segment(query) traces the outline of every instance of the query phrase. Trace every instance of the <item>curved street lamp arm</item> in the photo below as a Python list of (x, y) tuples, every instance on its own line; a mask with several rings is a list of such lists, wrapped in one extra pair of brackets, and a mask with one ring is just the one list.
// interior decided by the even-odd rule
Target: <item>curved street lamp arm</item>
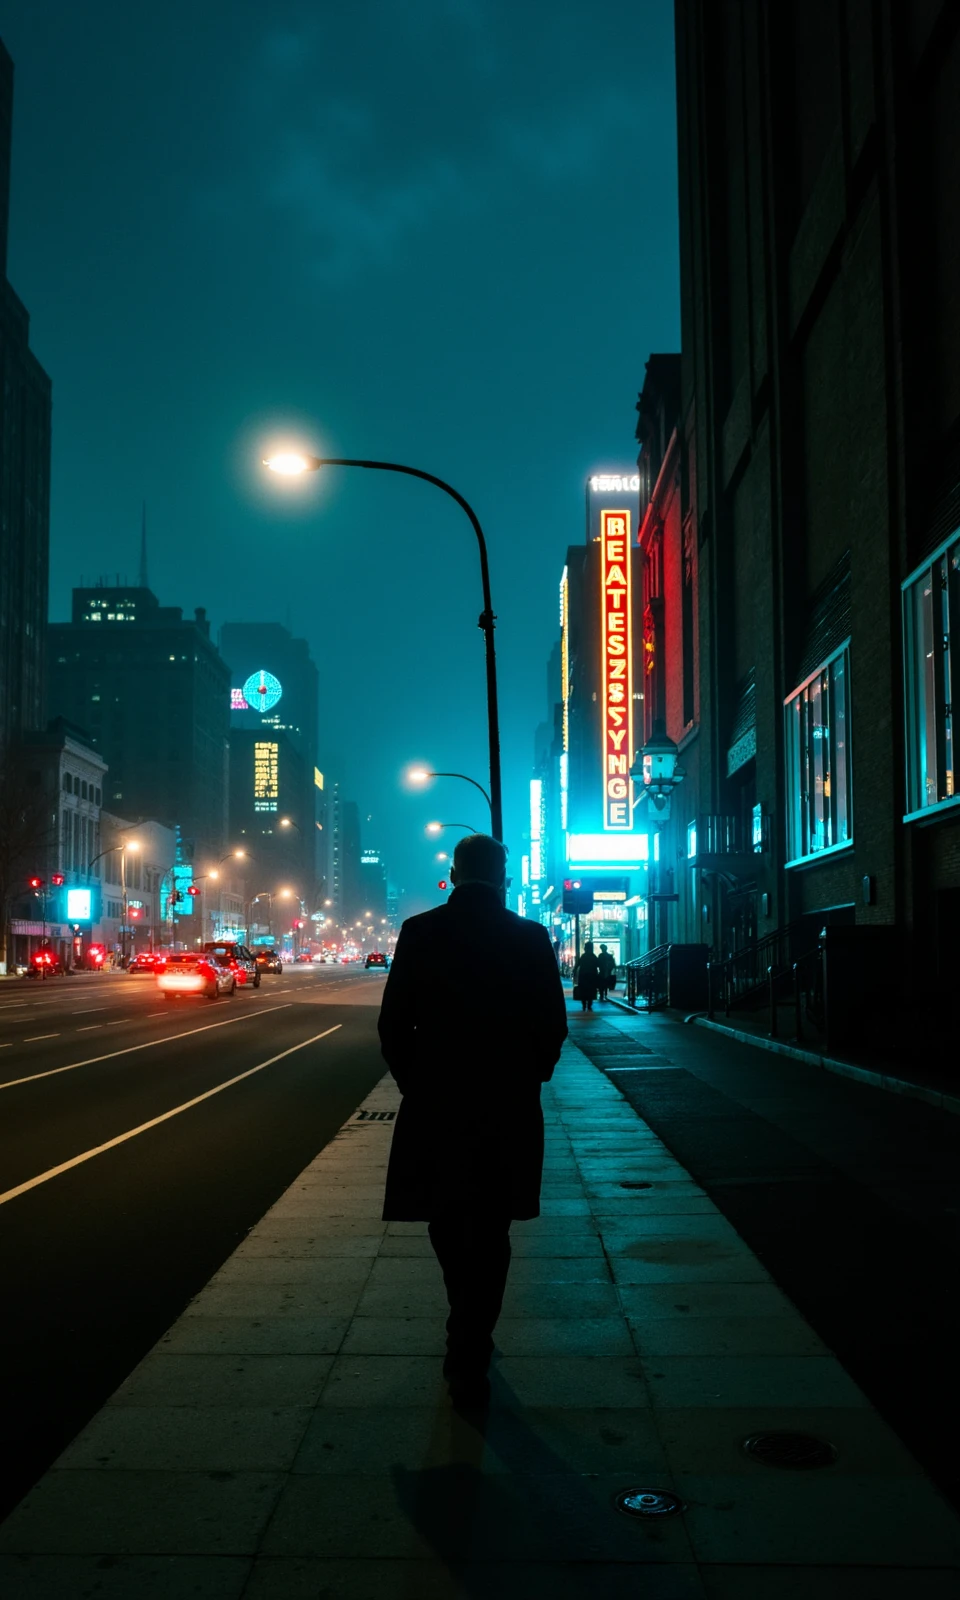
[(491, 810), (491, 815), (493, 811), (493, 806), (490, 796), (484, 788), (474, 779), (465, 774), (453, 772), (431, 772), (429, 776), (438, 778), (447, 777), (459, 779), (466, 781), (471, 784), (479, 791), (486, 801)]
[(470, 834), (474, 834), (479, 831), (472, 826), (461, 822), (442, 822), (438, 825), (442, 828), (453, 827), (463, 829)]
[(479, 519), (468, 501), (447, 482), (425, 471), (396, 463), (346, 458), (312, 458), (317, 467), (335, 465), (394, 472), (423, 480), (443, 491), (457, 503), (469, 518), (478, 542), (484, 608), (477, 624), (484, 633), (485, 645), (489, 743), (490, 795), (485, 795), (491, 810), (492, 833), (500, 840), (503, 834), (498, 705), (494, 631), (496, 620), (492, 607), (487, 546)]

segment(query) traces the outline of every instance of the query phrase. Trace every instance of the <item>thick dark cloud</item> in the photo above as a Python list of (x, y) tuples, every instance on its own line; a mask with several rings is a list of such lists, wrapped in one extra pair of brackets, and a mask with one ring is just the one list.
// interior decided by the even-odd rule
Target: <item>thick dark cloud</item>
[(105, 0), (8, 0), (2, 27), (18, 69), (10, 276), (32, 312), (34, 345), (55, 380), (52, 613), (65, 616), (70, 586), (82, 575), (133, 569), (141, 498), (148, 499), (152, 581), (165, 603), (207, 604), (216, 622), (253, 616), (287, 621), (310, 638), (323, 671), (325, 761), (374, 817), (368, 829), (412, 892), (426, 893), (436, 874), (419, 829), (437, 811), (458, 815), (453, 793), (415, 801), (396, 788), (397, 769), (411, 756), (483, 774), (485, 756), (479, 590), (470, 529), (453, 506), (421, 485), (343, 475), (283, 497), (257, 473), (262, 439), (291, 429), (329, 452), (404, 459), (450, 478), (474, 502), (488, 532), (500, 632), (509, 841), (519, 856), (533, 727), (543, 716), (545, 659), (556, 630), (556, 589), (566, 544), (582, 537), (583, 478), (593, 466), (631, 460), (633, 407), (648, 352), (677, 346), (677, 265), (672, 33), (670, 0), (528, 0), (335, 0), (216, 0), (134, 8)]

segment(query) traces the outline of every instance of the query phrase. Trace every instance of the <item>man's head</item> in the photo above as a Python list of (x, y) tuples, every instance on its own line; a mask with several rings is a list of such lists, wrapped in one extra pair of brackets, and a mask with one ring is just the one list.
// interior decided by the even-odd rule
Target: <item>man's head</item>
[(505, 886), (506, 864), (506, 849), (503, 844), (492, 837), (484, 834), (474, 834), (460, 839), (455, 848), (450, 880), (456, 887), (471, 883), (483, 883), (502, 893)]
[(600, 948), (601, 953), (606, 953), (608, 948), (605, 943), (601, 943)]

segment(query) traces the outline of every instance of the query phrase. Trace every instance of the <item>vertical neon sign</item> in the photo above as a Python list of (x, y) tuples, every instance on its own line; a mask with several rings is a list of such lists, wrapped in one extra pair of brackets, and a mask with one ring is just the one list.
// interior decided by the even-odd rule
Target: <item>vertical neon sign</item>
[(565, 566), (561, 580), (560, 589), (561, 661), (561, 680), (563, 713), (562, 718), (562, 739), (564, 752), (569, 751), (569, 593), (568, 570)]
[(603, 775), (603, 827), (605, 831), (630, 831), (633, 827), (632, 784), (628, 774), (633, 757), (632, 595), (631, 587), (630, 510), (601, 510), (601, 634), (602, 668), (601, 719)]

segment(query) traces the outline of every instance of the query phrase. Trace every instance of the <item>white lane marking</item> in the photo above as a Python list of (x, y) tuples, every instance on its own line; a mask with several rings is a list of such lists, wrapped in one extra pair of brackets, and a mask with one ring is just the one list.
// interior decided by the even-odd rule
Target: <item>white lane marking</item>
[(121, 1019), (109, 1022), (104, 1026), (110, 1026), (127, 1025), (128, 1022), (135, 1019)]
[(154, 1018), (162, 1015), (166, 1015), (170, 1014), (165, 1011), (159, 1011), (155, 1013), (146, 1014), (146, 1019)]
[(59, 1032), (36, 1036), (30, 1036), (24, 1039), (22, 1042), (35, 1042), (60, 1036)]
[(82, 1028), (78, 1028), (76, 1031), (80, 1032), (85, 1031), (94, 1031), (105, 1026), (105, 1024), (98, 1024), (94, 1025), (86, 1025)]
[(0, 1194), (1, 1205), (69, 1170), (155, 1127), (307, 1046), (317, 1042), (343, 1027), (339, 1024), (284, 1051), (166, 1112), (142, 1124), (52, 1168), (21, 1184)]
[[(249, 1019), (249, 1017), (234, 1017), (223, 1022), (209, 1025), (127, 1047), (99, 1056), (13, 1080), (0, 1083), (0, 1090), (20, 1085), (126, 1054), (153, 1047), (166, 1042), (174, 1042), (180, 1039)], [(261, 1016), (270, 1013), (268, 1012), (249, 1014)], [(284, 1009), (288, 1006), (270, 1008), (270, 1010)], [(101, 1027), (105, 1025), (89, 1025), (93, 1027)]]
[(108, 1008), (106, 1007), (99, 1007), (95, 1008), (87, 1008), (81, 1011), (76, 1011), (71, 1015), (93, 1014)]
[(0, 1048), (11, 1048), (13, 1043), (9, 1043), (0, 1044)]

